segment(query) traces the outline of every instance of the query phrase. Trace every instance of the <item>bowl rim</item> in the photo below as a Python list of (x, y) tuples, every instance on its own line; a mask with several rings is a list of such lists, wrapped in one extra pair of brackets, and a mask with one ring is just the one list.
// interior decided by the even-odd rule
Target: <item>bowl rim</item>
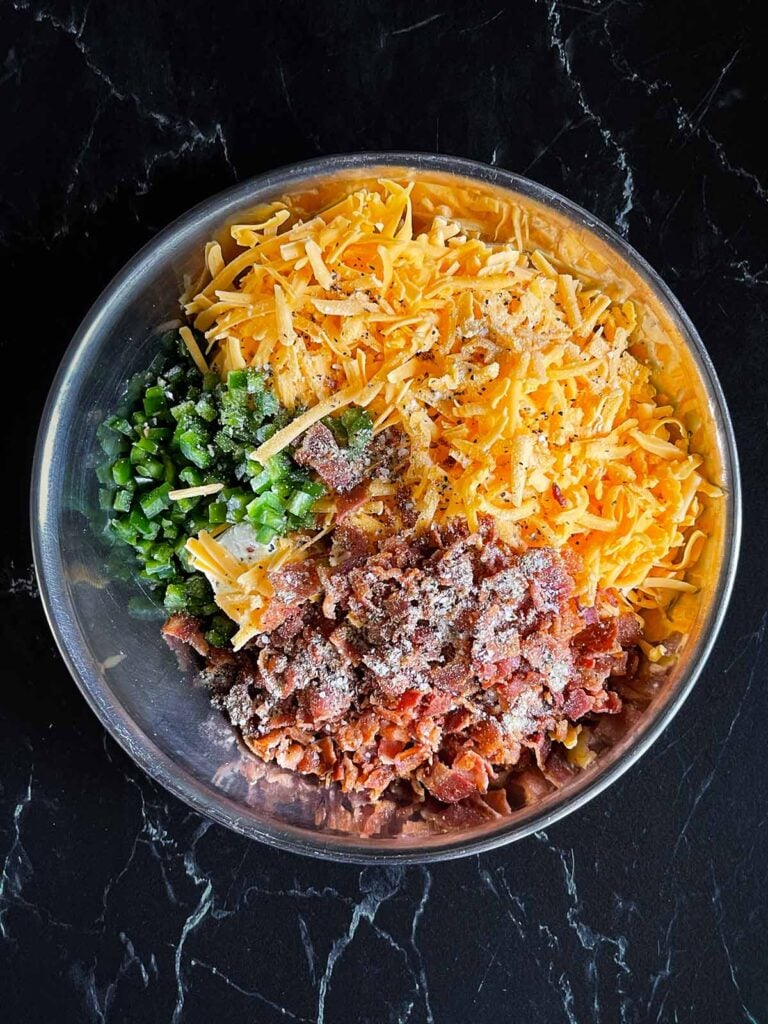
[[(725, 397), (711, 360), (694, 325), (669, 287), (640, 254), (622, 237), (588, 211), (558, 193), (519, 174), (476, 161), (448, 155), (398, 151), (330, 155), (292, 164), (249, 178), (195, 205), (150, 239), (111, 280), (92, 305), (66, 349), (50, 387), (40, 422), (33, 461), (30, 512), (33, 558), (44, 611), (63, 660), (90, 707), (110, 735), (151, 778), (201, 814), (244, 835), (274, 847), (337, 862), (413, 864), (453, 859), (492, 850), (549, 827), (596, 797), (638, 761), (672, 721), (696, 683), (716, 641), (732, 593), (740, 549), (742, 522), (741, 484), (736, 441)], [(687, 667), (669, 697), (646, 724), (637, 738), (593, 775), (585, 772), (576, 792), (569, 792), (553, 806), (537, 812), (534, 804), (521, 822), (514, 817), (491, 833), (433, 837), (426, 847), (408, 843), (397, 849), (397, 838), (364, 841), (330, 833), (324, 836), (290, 825), (278, 827), (243, 816), (238, 802), (179, 771), (177, 766), (111, 697), (109, 686), (92, 669), (74, 635), (80, 633), (57, 560), (56, 539), (44, 526), (47, 513), (48, 478), (56, 436), (62, 425), (68, 383), (76, 381), (78, 364), (90, 346), (98, 341), (100, 324), (148, 269), (164, 259), (165, 250), (194, 230), (199, 221), (215, 215), (225, 221), (229, 213), (259, 198), (258, 193), (276, 192), (339, 172), (374, 169), (445, 173), (515, 192), (565, 215), (592, 232), (621, 256), (661, 302), (686, 340), (716, 416), (727, 494), (723, 555), (710, 608)]]

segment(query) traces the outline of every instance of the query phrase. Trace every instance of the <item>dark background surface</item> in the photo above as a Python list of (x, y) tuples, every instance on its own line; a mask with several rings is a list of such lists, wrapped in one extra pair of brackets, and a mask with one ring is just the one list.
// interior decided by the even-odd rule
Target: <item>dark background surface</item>
[[(517, 2), (426, 3), (376, 2), (127, 3), (0, 2), (0, 279), (3, 291), (3, 467), (0, 643), (6, 655), (0, 681), (0, 1019), (4, 1022), (324, 1022), (328, 1024), (531, 1022), (768, 1022), (768, 822), (766, 748), (766, 468), (768, 294), (765, 40), (758, 28), (758, 3)], [(745, 549), (734, 598), (713, 658), (675, 722), (638, 766), (588, 807), (543, 833), (498, 852), (427, 869), (336, 866), (273, 851), (207, 823), (145, 778), (103, 732), (58, 658), (33, 581), (26, 509), (30, 459), (44, 395), (64, 348), (98, 291), (140, 245), (187, 207), (234, 182), (281, 164), (325, 153), (388, 148), (446, 152), (497, 163), (558, 189), (621, 231), (674, 288), (704, 337), (728, 396), (740, 444), (745, 488)]]

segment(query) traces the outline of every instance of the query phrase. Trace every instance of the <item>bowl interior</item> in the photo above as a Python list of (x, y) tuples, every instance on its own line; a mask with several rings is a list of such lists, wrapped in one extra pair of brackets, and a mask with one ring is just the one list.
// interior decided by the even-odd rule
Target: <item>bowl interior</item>
[[(689, 691), (713, 642), (730, 592), (738, 544), (738, 474), (732, 435), (722, 395), (697, 335), (669, 293), (662, 292), (660, 300), (691, 348), (711, 404), (727, 496), (722, 560), (716, 587), (703, 603), (696, 635), (678, 669), (638, 724), (615, 748), (565, 790), (504, 820), (447, 836), (362, 839), (357, 833), (328, 832), (315, 825), (318, 802), (330, 797), (309, 780), (261, 765), (241, 750), (225, 720), (210, 707), (205, 691), (194, 686), (158, 634), (162, 616), (154, 620), (129, 617), (125, 606), (140, 584), (115, 582), (104, 572), (105, 551), (92, 524), (97, 491), (92, 467), (102, 458), (95, 434), (99, 423), (110, 413), (129, 375), (145, 369), (162, 333), (179, 317), (178, 297), (186, 279), (200, 274), (203, 244), (249, 207), (274, 198), (295, 184), (333, 173), (370, 174), (372, 166), (413, 167), (427, 174), (454, 173), (513, 190), (563, 211), (619, 249), (627, 260), (637, 261), (636, 254), (587, 214), (539, 186), (500, 171), (447, 158), (376, 156), (332, 159), (294, 168), (244, 184), (200, 206), (161, 234), (126, 267), (96, 303), (70, 347), (54, 383), (41, 427), (34, 476), (32, 518), (36, 565), (51, 626), (74, 678), (105, 726), (146, 771), (200, 811), (240, 831), (281, 846), (336, 859), (384, 859), (422, 860), (474, 852), (538, 829), (587, 800), (621, 773), (656, 737)], [(652, 288), (664, 288), (641, 260), (633, 266)]]

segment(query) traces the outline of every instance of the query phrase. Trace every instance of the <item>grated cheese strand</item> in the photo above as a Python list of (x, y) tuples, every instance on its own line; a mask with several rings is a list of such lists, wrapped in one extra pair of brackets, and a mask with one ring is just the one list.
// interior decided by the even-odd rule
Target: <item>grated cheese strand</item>
[(206, 374), (208, 371), (208, 366), (204, 357), (189, 327), (185, 326), (180, 329), (179, 333), (192, 358), (201, 374)]
[(201, 496), (211, 495), (217, 493), (224, 488), (224, 483), (212, 483), (173, 490), (168, 493), (169, 499), (174, 501)]

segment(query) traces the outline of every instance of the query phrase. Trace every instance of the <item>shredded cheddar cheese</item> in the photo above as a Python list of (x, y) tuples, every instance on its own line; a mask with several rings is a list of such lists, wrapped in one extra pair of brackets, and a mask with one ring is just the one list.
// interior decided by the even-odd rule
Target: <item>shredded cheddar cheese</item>
[(201, 531), (198, 537), (189, 539), (186, 545), (192, 565), (207, 576), (215, 586), (216, 604), (241, 627), (232, 639), (233, 650), (238, 650), (262, 629), (265, 613), (275, 592), (268, 575), (288, 563), (303, 560), (308, 553), (285, 540), (281, 541), (274, 551), (265, 551), (263, 557), (248, 563), (243, 563), (207, 531)]
[(188, 350), (199, 371), (203, 375), (208, 372), (208, 366), (193, 334), (189, 327), (183, 326), (179, 332), (181, 338)]
[[(290, 197), (266, 210), (259, 223), (234, 225), (230, 234), (241, 251), (226, 261), (219, 246), (206, 250), (211, 280), (184, 307), (207, 341), (210, 366), (221, 373), (248, 365), (269, 369), (276, 395), (285, 406), (305, 410), (251, 455), (261, 463), (298, 439), (314, 422), (351, 404), (369, 408), (376, 431), (398, 426), (411, 444), (404, 480), (419, 512), (419, 526), (460, 515), (475, 529), (481, 515), (491, 515), (508, 542), (569, 548), (580, 556), (579, 595), (592, 602), (598, 590), (613, 588), (633, 608), (659, 607), (696, 587), (682, 578), (698, 553), (704, 533), (695, 527), (705, 499), (720, 493), (706, 478), (701, 456), (689, 446), (690, 410), (678, 393), (660, 394), (647, 344), (638, 349), (639, 317), (636, 305), (614, 287), (602, 292), (598, 265), (585, 265), (567, 239), (536, 247), (525, 208), (505, 199), (438, 185), (386, 180), (345, 187), (320, 213), (307, 196)], [(269, 587), (264, 567), (243, 570), (206, 533), (188, 544), (195, 564), (226, 583), (218, 603), (242, 626), (236, 647), (254, 634)], [(189, 331), (185, 340), (196, 362), (206, 362)]]
[(224, 483), (213, 483), (172, 490), (168, 494), (168, 498), (174, 501), (208, 495), (216, 494), (224, 488)]

